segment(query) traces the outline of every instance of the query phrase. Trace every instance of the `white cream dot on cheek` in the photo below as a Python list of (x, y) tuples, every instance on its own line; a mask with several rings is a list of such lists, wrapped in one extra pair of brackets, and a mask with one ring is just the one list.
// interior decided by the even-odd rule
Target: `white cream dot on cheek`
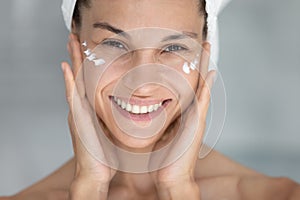
[(194, 70), (196, 69), (198, 64), (199, 64), (199, 56), (200, 56), (198, 53), (197, 55), (193, 62), (190, 63), (190, 67), (193, 71)]
[(196, 68), (196, 64), (197, 63), (194, 62), (190, 63), (190, 68), (193, 70), (197, 69)]
[(96, 67), (97, 66), (104, 65), (106, 62), (104, 59), (101, 58), (97, 59), (93, 60), (93, 61)]
[(88, 50), (84, 51), (84, 53), (87, 57), (88, 56), (91, 54), (91, 50), (90, 49), (86, 49)]
[(190, 68), (187, 62), (184, 63), (182, 68), (184, 73), (189, 74), (190, 74)]
[[(107, 62), (105, 60), (101, 58), (97, 58), (95, 53), (94, 52), (93, 54), (91, 49), (86, 49), (84, 52), (84, 53), (87, 57), (88, 60), (92, 62), (94, 62), (95, 66), (98, 66), (103, 65)], [(82, 44), (83, 47), (87, 47), (87, 43), (85, 40)]]
[(85, 40), (82, 44), (82, 46), (87, 47), (87, 42)]
[(90, 61), (94, 61), (92, 60), (96, 59), (96, 55), (94, 53), (90, 55), (86, 58)]

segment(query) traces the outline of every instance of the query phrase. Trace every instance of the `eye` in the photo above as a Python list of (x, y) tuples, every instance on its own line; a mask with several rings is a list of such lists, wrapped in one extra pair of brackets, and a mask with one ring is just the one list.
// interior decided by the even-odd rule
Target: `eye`
[(127, 50), (126, 46), (121, 42), (116, 40), (105, 40), (101, 43), (103, 44), (111, 47), (120, 49), (125, 50)]
[(187, 50), (188, 49), (180, 45), (174, 44), (171, 45), (167, 46), (164, 50), (163, 48), (163, 52), (175, 52)]

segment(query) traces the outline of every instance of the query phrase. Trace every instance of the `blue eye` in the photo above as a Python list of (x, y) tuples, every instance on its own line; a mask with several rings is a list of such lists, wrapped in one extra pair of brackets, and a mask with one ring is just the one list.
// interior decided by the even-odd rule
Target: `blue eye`
[(167, 52), (174, 52), (186, 50), (188, 49), (179, 45), (173, 44), (168, 46), (162, 51)]
[(105, 40), (102, 44), (116, 48), (125, 50), (127, 49), (125, 45), (118, 41), (114, 40)]

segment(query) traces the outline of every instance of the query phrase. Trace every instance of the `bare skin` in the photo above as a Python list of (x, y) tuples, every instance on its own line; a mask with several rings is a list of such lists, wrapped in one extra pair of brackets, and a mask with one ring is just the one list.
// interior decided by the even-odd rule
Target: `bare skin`
[[(192, 75), (188, 77), (190, 84), (194, 86), (195, 92), (200, 104), (195, 107), (201, 113), (200, 124), (195, 142), (183, 156), (171, 165), (154, 173), (133, 174), (112, 170), (93, 159), (85, 149), (77, 135), (78, 127), (74, 127), (74, 120), (71, 116), (75, 109), (82, 109), (82, 105), (86, 103), (85, 92), (74, 80), (77, 75), (84, 57), (80, 44), (86, 40), (95, 47), (100, 40), (113, 34), (108, 31), (98, 31), (91, 28), (93, 23), (100, 20), (107, 21), (117, 27), (127, 30), (142, 27), (156, 27), (167, 28), (179, 31), (191, 31), (198, 34), (197, 40), (209, 55), (210, 45), (205, 42), (201, 32), (204, 22), (197, 9), (197, 1), (193, 0), (181, 1), (182, 0), (163, 1), (159, 0), (145, 1), (128, 0), (128, 1), (93, 0), (91, 8), (82, 9), (84, 23), (81, 28), (73, 26), (73, 33), (70, 37), (68, 48), (72, 62), (72, 67), (65, 62), (62, 66), (66, 83), (67, 100), (71, 106), (75, 97), (81, 103), (75, 107), (70, 106), (69, 124), (71, 133), (75, 157), (59, 169), (44, 179), (27, 189), (7, 199), (13, 200), (58, 199), (121, 199), (148, 199), (231, 199), (283, 199), (300, 199), (300, 186), (287, 178), (270, 178), (238, 164), (213, 150), (205, 159), (197, 159), (202, 137), (205, 127), (205, 120), (209, 99), (208, 86), (211, 86), (213, 74), (208, 72), (208, 57), (200, 57), (202, 78)], [(144, 151), (156, 145), (161, 141), (159, 136), (142, 142), (126, 136), (112, 124), (109, 124), (109, 117), (102, 116), (102, 112), (109, 113), (106, 107), (101, 107), (101, 102), (98, 102), (97, 113), (107, 124), (112, 131), (114, 137), (121, 145), (134, 151)], [(119, 71), (108, 77), (105, 83), (99, 85), (98, 89), (100, 93), (113, 83), (113, 77), (118, 78)], [(81, 126), (80, 129), (89, 133), (93, 131), (93, 124)], [(156, 94), (165, 94), (164, 89), (155, 89)], [(88, 111), (83, 109), (83, 115), (88, 118)], [(171, 118), (177, 115), (170, 113)]]
[[(236, 163), (214, 150), (209, 156), (202, 160), (198, 160), (197, 165), (198, 165), (197, 170), (198, 182), (201, 193), (202, 199), (261, 199), (298, 200), (300, 193), (300, 186), (291, 180), (284, 178), (273, 178), (262, 175), (250, 169), (244, 167)], [(3, 198), (5, 197), (0, 198), (2, 200), (35, 200), (39, 200), (43, 199), (48, 200), (67, 200), (69, 195), (69, 189), (74, 177), (75, 169), (75, 160), (71, 158), (66, 164), (44, 179), (27, 189), (11, 197)], [(115, 196), (122, 195), (123, 199), (141, 199), (138, 194), (145, 192), (144, 188), (140, 188), (138, 183), (129, 189), (127, 185), (119, 185)], [(143, 176), (135, 176), (137, 182), (144, 182)], [(135, 198), (132, 198), (132, 194), (135, 194)], [(225, 183), (227, 187), (223, 187)]]

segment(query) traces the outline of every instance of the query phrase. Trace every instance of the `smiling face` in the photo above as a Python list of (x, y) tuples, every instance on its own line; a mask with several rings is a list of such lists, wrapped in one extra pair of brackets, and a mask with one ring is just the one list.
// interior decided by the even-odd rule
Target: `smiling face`
[[(138, 151), (151, 148), (163, 135), (172, 122), (183, 112), (193, 99), (193, 93), (198, 87), (199, 72), (193, 68), (199, 63), (201, 50), (200, 45), (203, 41), (204, 16), (199, 11), (199, 0), (115, 0), (91, 0), (89, 8), (81, 7), (81, 27), (75, 27), (82, 44), (82, 56), (92, 58), (95, 62), (85, 62), (88, 69), (84, 69), (87, 94), (91, 103), (95, 105), (97, 115), (105, 125), (113, 141), (124, 148)], [(97, 58), (90, 57), (95, 54)]]

